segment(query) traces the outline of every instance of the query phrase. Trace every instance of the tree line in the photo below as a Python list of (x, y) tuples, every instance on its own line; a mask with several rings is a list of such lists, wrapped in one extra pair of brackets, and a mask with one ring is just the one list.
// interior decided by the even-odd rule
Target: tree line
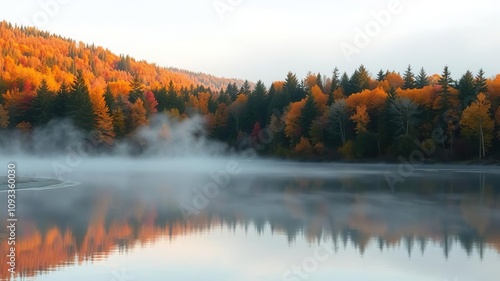
[(273, 156), (323, 160), (392, 159), (409, 156), (416, 150), (432, 149), (432, 153), (426, 157), (439, 160), (461, 160), (498, 157), (500, 133), (500, 74), (489, 80), (481, 69), (475, 74), (468, 71), (457, 80), (453, 79), (449, 68), (445, 67), (440, 75), (427, 75), (423, 67), (416, 75), (410, 66), (403, 74), (381, 70), (373, 78), (365, 67), (362, 65), (350, 75), (335, 68), (330, 77), (310, 73), (302, 80), (289, 71), (284, 81), (273, 82), (268, 89), (260, 80), (253, 86), (247, 80), (240, 88), (233, 82), (217, 92), (203, 86), (177, 87), (172, 80), (166, 85), (152, 87), (143, 83), (139, 74), (129, 81), (128, 92), (118, 91), (108, 85), (101, 91), (90, 92), (88, 85), (93, 83), (84, 77), (83, 71), (77, 71), (72, 83), (68, 85), (64, 83), (56, 90), (50, 88), (44, 79), (29, 95), (29, 89), (9, 88), (0, 98), (0, 129), (19, 129), (29, 133), (32, 128), (45, 125), (54, 119), (70, 119), (81, 131), (94, 133), (98, 143), (111, 146), (119, 139), (133, 137), (137, 129), (148, 124), (151, 118), (161, 113), (175, 119), (184, 119), (199, 113), (205, 117), (207, 134), (212, 138), (237, 146), (243, 142), (258, 149), (260, 153)]

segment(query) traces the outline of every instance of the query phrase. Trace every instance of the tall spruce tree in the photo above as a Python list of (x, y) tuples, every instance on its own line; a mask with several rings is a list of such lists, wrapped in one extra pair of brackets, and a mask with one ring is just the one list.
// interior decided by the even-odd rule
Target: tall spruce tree
[(105, 103), (111, 113), (114, 110), (115, 102), (113, 94), (111, 90), (111, 88), (109, 84), (108, 84), (106, 88), (106, 90), (104, 94)]
[(350, 79), (349, 85), (350, 85), (349, 90), (347, 95), (350, 95), (354, 93), (358, 93), (364, 90), (369, 88), (371, 78), (370, 80), (369, 74), (364, 65), (361, 65), (353, 74)]
[(57, 94), (54, 99), (53, 106), (53, 112), (56, 118), (64, 118), (68, 117), (68, 105), (70, 98), (70, 90), (68, 86), (63, 82)]
[(416, 79), (416, 88), (421, 89), (429, 85), (429, 82), (427, 74), (425, 71), (426, 70), (422, 67), (419, 73), (419, 74)]
[(457, 87), (459, 92), (459, 99), (461, 103), (462, 108), (464, 109), (469, 106), (472, 102), (476, 100), (477, 93), (476, 92), (476, 87), (473, 74), (468, 70), (461, 78), (458, 83)]
[(53, 104), (54, 98), (53, 94), (49, 89), (46, 80), (44, 79), (37, 90), (37, 94), (33, 101), (33, 118), (34, 116), (33, 124), (36, 126), (47, 124), (54, 116), (53, 110)]
[(270, 117), (273, 114), (277, 115), (283, 113), (285, 108), (289, 105), (291, 101), (289, 92), (284, 90), (284, 86), (280, 91), (275, 88), (273, 84), (269, 91), (269, 97), (268, 99), (270, 100), (268, 108), (268, 113)]
[(82, 71), (78, 70), (75, 80), (71, 86), (68, 104), (68, 115), (72, 120), (76, 127), (86, 132), (90, 132), (94, 128), (95, 124), (95, 117), (92, 104), (90, 97), (88, 88), (85, 82)]
[(333, 94), (340, 86), (340, 82), (339, 69), (336, 67), (335, 67), (332, 78), (331, 83), (331, 94)]
[(158, 103), (158, 104), (157, 108), (159, 113), (164, 112), (167, 106), (167, 90), (165, 86), (162, 86), (161, 88), (153, 90), (153, 92), (154, 96)]
[(226, 93), (231, 99), (231, 101), (237, 100), (236, 99), (238, 95), (238, 91), (237, 87), (235, 83), (229, 83), (226, 89)]
[(328, 93), (328, 96), (327, 105), (330, 106), (333, 104), (334, 100), (334, 93), (340, 86), (340, 82), (339, 71), (337, 67), (335, 67), (331, 81), (330, 93)]
[(438, 93), (441, 97), (441, 105), (443, 110), (447, 110), (449, 103), (449, 98), (451, 88), (454, 81), (453, 80), (450, 72), (448, 66), (445, 66), (443, 73), (441, 77), (438, 82), (440, 89)]
[[(438, 92), (440, 98), (439, 103), (439, 112), (437, 120), (437, 124), (444, 128), (445, 132), (449, 133), (449, 141), (452, 147), (453, 147), (454, 124), (450, 122), (451, 113), (453, 113), (453, 107), (451, 103), (451, 93), (452, 85), (454, 82), (449, 71), (448, 66), (445, 66), (443, 73), (441, 77), (438, 82), (440, 89)], [(444, 150), (445, 148), (445, 142), (442, 143)]]
[(266, 120), (265, 111), (262, 110), (265, 108), (266, 103), (265, 98), (266, 100), (266, 88), (262, 81), (259, 80), (256, 85), (254, 90), (248, 99), (247, 103), (248, 117), (249, 121), (252, 125), (256, 123), (265, 124)]
[(341, 78), (340, 85), (342, 87), (344, 95), (348, 96), (353, 92), (350, 92), (350, 80), (348, 74), (345, 72), (344, 72)]
[(134, 75), (133, 79), (130, 83), (131, 91), (130, 89), (129, 95), (129, 99), (128, 99), (130, 103), (135, 103), (140, 97), (143, 101), (144, 99), (144, 87), (138, 75)]
[(312, 94), (309, 94), (306, 101), (301, 113), (299, 120), (300, 127), (302, 128), (302, 135), (306, 137), (310, 137), (310, 132), (313, 121), (315, 120), (318, 115), (318, 110), (316, 104), (316, 103)]
[(322, 77), (320, 73), (318, 73), (316, 79), (316, 83), (321, 90), (323, 91), (324, 89), (323, 81)]
[(183, 100), (185, 99), (184, 94), (189, 98), (189, 93), (186, 89), (181, 89), (182, 94), (180, 96), (171, 80), (169, 83), (168, 89), (163, 89), (158, 93), (158, 97), (155, 97), (159, 104), (158, 107), (158, 112), (169, 111), (176, 108), (179, 112), (181, 114), (185, 113), (185, 108), (186, 102)]
[(410, 64), (404, 74), (404, 80), (403, 89), (414, 89), (416, 86), (415, 76), (412, 71), (411, 66)]
[(438, 92), (439, 100), (439, 106), (440, 110), (439, 111), (438, 122), (440, 122), (442, 126), (447, 127), (447, 123), (445, 119), (445, 115), (446, 111), (450, 108), (450, 96), (452, 84), (454, 82), (451, 77), (451, 73), (446, 65), (440, 78), (437, 84), (441, 87)]
[(286, 80), (285, 78), (285, 83), (283, 87), (283, 91), (285, 95), (289, 96), (291, 102), (296, 102), (301, 100), (306, 97), (306, 93), (304, 90), (303, 85), (299, 84), (299, 82), (296, 76), (296, 75), (291, 72), (288, 72)]
[(381, 81), (385, 80), (386, 76), (386, 71), (385, 73), (382, 69), (378, 72), (377, 77), (377, 81), (379, 82), (383, 82)]
[(482, 92), (483, 93), (488, 93), (487, 80), (484, 76), (485, 74), (483, 70), (484, 69), (480, 69), (475, 79), (475, 81), (476, 95)]
[(248, 80), (245, 80), (243, 84), (240, 89), (240, 94), (244, 94), (248, 96), (249, 95), (251, 94), (251, 88), (250, 84)]

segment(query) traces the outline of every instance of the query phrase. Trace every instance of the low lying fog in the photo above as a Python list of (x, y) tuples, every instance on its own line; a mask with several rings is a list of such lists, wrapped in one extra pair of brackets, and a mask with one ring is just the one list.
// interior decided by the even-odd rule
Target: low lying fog
[[(227, 173), (231, 176), (240, 176), (244, 175), (259, 177), (265, 176), (284, 177), (331, 178), (348, 175), (380, 175), (387, 171), (397, 171), (402, 165), (390, 165), (374, 164), (366, 165), (314, 163), (300, 163), (288, 161), (263, 159), (258, 157), (256, 151), (246, 144), (243, 149), (232, 148), (223, 143), (208, 139), (204, 130), (204, 118), (194, 117), (180, 121), (174, 121), (163, 116), (153, 119), (149, 125), (140, 129), (133, 137), (110, 146), (99, 145), (93, 139), (92, 134), (86, 136), (80, 132), (68, 121), (54, 121), (44, 127), (34, 129), (31, 134), (19, 132), (3, 132), (0, 136), (0, 168), (0, 176), (6, 174), (8, 163), (15, 163), (19, 177), (38, 178), (53, 178), (61, 180), (81, 180), (88, 181), (105, 176), (110, 176), (117, 180), (124, 175), (128, 176), (142, 174), (150, 176), (160, 173), (170, 173), (178, 177), (182, 175), (188, 177), (205, 176), (211, 173), (216, 174)], [(466, 168), (439, 166), (427, 167), (415, 166), (415, 171), (412, 175), (418, 175), (419, 170), (433, 171), (444, 170), (475, 170), (475, 168)], [(480, 168), (484, 170), (496, 170), (493, 168)]]

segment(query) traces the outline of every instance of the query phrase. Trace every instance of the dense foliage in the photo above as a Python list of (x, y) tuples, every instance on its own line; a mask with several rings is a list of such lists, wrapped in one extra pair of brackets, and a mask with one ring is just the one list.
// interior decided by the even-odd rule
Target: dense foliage
[[(69, 118), (82, 131), (93, 131), (100, 143), (112, 146), (116, 139), (132, 136), (139, 127), (147, 125), (152, 116), (162, 113), (178, 119), (188, 118), (194, 114), (206, 116), (206, 130), (211, 137), (238, 147), (253, 147), (263, 154), (290, 157), (330, 160), (345, 159), (395, 159), (401, 156), (406, 157), (425, 146), (433, 149), (426, 157), (442, 160), (461, 160), (498, 157), (500, 133), (500, 74), (489, 80), (481, 69), (475, 74), (468, 71), (456, 81), (447, 66), (442, 73), (428, 76), (423, 68), (416, 75), (410, 66), (402, 75), (393, 71), (380, 70), (374, 78), (363, 65), (350, 74), (335, 69), (330, 77), (309, 73), (303, 80), (288, 72), (284, 81), (275, 82), (268, 88), (260, 81), (255, 84), (215, 78), (207, 75), (192, 75), (187, 72), (175, 72), (142, 62), (137, 62), (127, 56), (117, 56), (100, 47), (89, 46), (30, 28), (18, 28), (4, 22), (0, 24), (0, 130), (16, 128), (28, 132), (34, 127), (43, 125), (56, 118)], [(223, 81), (228, 86), (220, 87)]]

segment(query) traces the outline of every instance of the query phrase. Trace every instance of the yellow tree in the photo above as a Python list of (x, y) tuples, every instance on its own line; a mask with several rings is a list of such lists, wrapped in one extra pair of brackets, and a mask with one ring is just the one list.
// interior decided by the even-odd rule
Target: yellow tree
[(238, 133), (240, 131), (240, 127), (241, 113), (243, 112), (246, 105), (248, 101), (248, 96), (244, 94), (240, 94), (236, 99), (227, 109), (228, 113), (228, 117), (231, 116), (233, 117), (236, 123), (236, 129)]
[(109, 145), (113, 145), (115, 134), (113, 126), (113, 120), (110, 114), (103, 95), (98, 93), (94, 93), (96, 94), (91, 95), (91, 99), (93, 107), (96, 122), (95, 131), (94, 137), (98, 143)]
[(487, 81), (488, 89), (488, 96), (492, 105), (492, 109), (494, 109), (500, 106), (500, 74), (497, 74), (495, 78), (494, 79), (490, 79)]
[(121, 137), (125, 136), (126, 132), (126, 118), (124, 113), (121, 107), (117, 107), (112, 113), (113, 127), (115, 135), (120, 138)]
[(323, 115), (325, 112), (327, 108), (328, 95), (325, 95), (319, 86), (316, 85), (311, 88), (311, 93), (314, 98), (314, 100), (318, 110), (318, 115)]
[(134, 103), (130, 105), (130, 127), (132, 131), (140, 127), (148, 124), (148, 121), (146, 117), (146, 109), (145, 109), (143, 101), (141, 99), (137, 99)]
[(299, 153), (304, 153), (308, 154), (312, 152), (313, 150), (313, 148), (310, 142), (307, 138), (303, 137), (301, 137), (300, 142), (295, 146), (294, 150)]
[(289, 138), (294, 142), (298, 141), (302, 133), (300, 125), (300, 118), (301, 114), (306, 102), (306, 98), (301, 100), (302, 101), (291, 103), (285, 115), (285, 135)]
[(3, 106), (0, 103), (0, 129), (4, 128), (3, 129), (8, 127), (9, 125), (9, 118), (7, 110), (5, 110)]
[(200, 113), (206, 116), (209, 112), (208, 104), (211, 97), (211, 94), (207, 92), (201, 92), (196, 96), (192, 95), (191, 97), (190, 95), (190, 101), (189, 103), (191, 107), (196, 110)]
[(214, 115), (214, 134), (221, 133), (223, 129), (227, 126), (228, 114), (227, 105), (224, 103), (219, 103), (216, 111)]
[(391, 72), (387, 74), (385, 78), (382, 82), (377, 85), (381, 87), (386, 91), (386, 92), (390, 90), (391, 88), (396, 89), (403, 87), (404, 83), (404, 82), (403, 78), (397, 73), (395, 72)]
[(356, 123), (356, 130), (357, 134), (364, 133), (366, 133), (368, 124), (370, 122), (370, 118), (368, 114), (366, 105), (358, 105), (356, 108), (356, 113), (350, 119)]
[(304, 80), (304, 83), (307, 88), (311, 89), (313, 87), (318, 85), (317, 82), (317, 75), (313, 74), (314, 73), (309, 72)]
[(480, 93), (477, 98), (477, 101), (473, 103), (468, 107), (464, 110), (463, 115), (461, 121), (462, 134), (467, 137), (479, 137), (479, 158), (485, 157), (486, 149), (491, 146), (491, 143), (493, 138), (494, 126), (494, 122), (489, 113), (490, 107), (491, 106), (484, 93)]
[(207, 115), (209, 112), (209, 103), (211, 96), (212, 95), (208, 92), (202, 92), (198, 94), (199, 105), (199, 109), (202, 114)]
[(357, 106), (362, 105), (366, 106), (368, 112), (375, 112), (381, 109), (385, 106), (386, 100), (388, 96), (384, 89), (380, 88), (377, 88), (373, 90), (365, 90), (359, 93), (353, 94), (346, 99), (346, 102), (350, 109), (352, 110), (356, 109)]
[(408, 98), (412, 100), (412, 101), (420, 106), (430, 110), (432, 110), (434, 102), (434, 97), (437, 95), (435, 87), (429, 86), (427, 86), (421, 89), (405, 89), (407, 90), (398, 89), (395, 94), (399, 97), (404, 98)]

